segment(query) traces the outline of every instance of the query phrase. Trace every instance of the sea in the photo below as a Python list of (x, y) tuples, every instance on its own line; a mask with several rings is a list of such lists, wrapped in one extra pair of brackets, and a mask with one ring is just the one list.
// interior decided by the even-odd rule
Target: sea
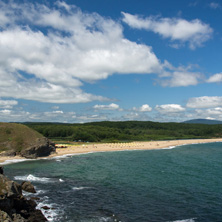
[[(44, 214), (49, 221), (70, 222), (185, 222), (217, 222), (222, 221), (222, 143), (195, 144), (173, 147), (157, 150), (143, 150), (108, 152), (101, 152), (70, 156), (65, 156), (49, 159), (22, 162), (10, 164), (4, 167), (5, 174), (10, 178), (20, 183), (25, 180), (31, 181), (35, 186), (37, 193), (33, 194), (23, 193), (28, 198), (35, 196), (41, 198), (37, 202), (38, 208), (42, 210)], [(44, 210), (42, 207), (49, 208)]]

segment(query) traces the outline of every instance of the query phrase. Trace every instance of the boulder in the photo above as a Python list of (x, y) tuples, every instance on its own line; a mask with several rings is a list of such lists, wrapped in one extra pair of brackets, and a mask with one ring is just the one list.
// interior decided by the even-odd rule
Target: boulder
[(36, 204), (34, 200), (29, 200), (25, 198), (22, 194), (22, 186), (4, 176), (4, 175), (0, 174), (0, 220), (2, 216), (2, 218), (6, 218), (5, 222), (6, 221), (21, 222), (32, 222), (36, 221), (41, 222), (47, 221), (47, 220), (44, 216), (41, 211), (36, 209), (37, 204)]
[(10, 216), (5, 212), (0, 210), (0, 221), (5, 222), (12, 222), (12, 220)]
[(36, 191), (34, 187), (31, 183), (32, 182), (26, 181), (24, 181), (24, 183), (23, 181), (21, 185), (22, 189), (23, 190), (30, 193), (36, 193)]
[(45, 138), (39, 138), (32, 144), (27, 148), (21, 151), (20, 155), (23, 157), (27, 158), (34, 159), (38, 157), (41, 157), (48, 156), (52, 153), (55, 152), (55, 144), (53, 143), (48, 139), (44, 137)]
[(0, 167), (0, 174), (4, 174), (4, 172), (3, 167)]

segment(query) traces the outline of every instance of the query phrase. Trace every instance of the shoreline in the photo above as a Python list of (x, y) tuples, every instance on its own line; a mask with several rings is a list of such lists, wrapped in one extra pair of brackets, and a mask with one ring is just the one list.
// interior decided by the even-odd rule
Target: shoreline
[(173, 148), (179, 146), (193, 144), (209, 143), (218, 142), (222, 142), (222, 138), (218, 138), (214, 139), (195, 139), (181, 140), (151, 141), (143, 142), (137, 141), (139, 142), (119, 143), (88, 143), (80, 145), (70, 145), (66, 147), (68, 148), (56, 148), (56, 153), (50, 155), (46, 157), (42, 157), (35, 159), (26, 159), (22, 157), (18, 156), (13, 157), (3, 156), (5, 157), (0, 157), (0, 165), (4, 165), (12, 163), (27, 161), (33, 160), (46, 159), (52, 159), (57, 157), (77, 155), (90, 153), (101, 152), (123, 151), (138, 150), (145, 150), (166, 149)]

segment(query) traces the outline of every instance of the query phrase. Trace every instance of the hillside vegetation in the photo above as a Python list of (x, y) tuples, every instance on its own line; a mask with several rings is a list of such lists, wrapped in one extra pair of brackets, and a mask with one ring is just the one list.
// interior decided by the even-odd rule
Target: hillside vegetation
[(203, 124), (207, 124), (211, 125), (216, 124), (222, 124), (222, 121), (215, 120), (203, 119), (192, 119), (194, 120), (189, 120), (184, 122), (184, 123), (188, 123)]
[(23, 149), (30, 145), (34, 143), (32, 142), (39, 138), (43, 138), (43, 136), (39, 133), (32, 129), (26, 126), (21, 124), (11, 123), (0, 123), (0, 152), (5, 151), (12, 151), (12, 150), (19, 153)]
[(222, 137), (222, 125), (210, 125), (196, 124), (174, 123), (162, 123), (146, 121), (136, 121), (114, 122), (105, 121), (103, 122), (96, 122), (81, 124), (72, 124), (50, 123), (24, 123), (28, 126), (42, 134), (46, 137), (50, 138), (53, 140), (81, 141), (98, 142), (107, 142), (130, 141), (136, 141), (159, 140), (186, 139), (197, 138), (211, 138)]

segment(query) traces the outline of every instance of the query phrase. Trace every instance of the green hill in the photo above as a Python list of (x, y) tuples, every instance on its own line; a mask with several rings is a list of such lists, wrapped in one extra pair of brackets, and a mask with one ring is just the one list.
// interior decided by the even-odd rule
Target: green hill
[(5, 151), (13, 151), (17, 153), (19, 153), (24, 149), (31, 145), (35, 141), (39, 138), (43, 138), (43, 136), (39, 133), (32, 129), (24, 125), (15, 123), (0, 123), (0, 152)]
[(183, 122), (185, 123), (200, 124), (208, 124), (209, 125), (222, 124), (222, 121), (215, 120), (201, 119), (192, 119), (194, 120), (190, 120)]
[(191, 124), (183, 123), (163, 123), (147, 121), (119, 121), (117, 122), (105, 121), (103, 122), (94, 122), (82, 124), (75, 124), (41, 123), (24, 123), (28, 126), (34, 129), (42, 134), (46, 137), (50, 138), (53, 140), (81, 141), (98, 142), (107, 142), (130, 141), (138, 141), (161, 140), (183, 139), (202, 138), (209, 138), (222, 137), (222, 125)]

